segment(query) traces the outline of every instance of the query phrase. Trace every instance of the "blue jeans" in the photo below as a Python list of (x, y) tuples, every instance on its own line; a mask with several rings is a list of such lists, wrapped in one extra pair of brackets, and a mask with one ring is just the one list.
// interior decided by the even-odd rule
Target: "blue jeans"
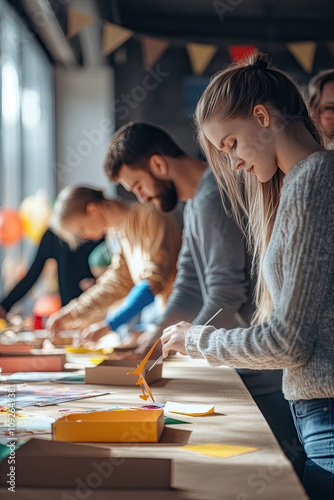
[(307, 457), (303, 479), (303, 484), (307, 493), (311, 500), (334, 500), (334, 398), (290, 401), (290, 406), (300, 442), (304, 447)]

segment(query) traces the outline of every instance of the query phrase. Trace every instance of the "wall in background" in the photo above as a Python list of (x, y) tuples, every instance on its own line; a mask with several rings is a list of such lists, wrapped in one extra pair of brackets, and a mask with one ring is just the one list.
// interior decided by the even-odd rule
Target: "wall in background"
[[(6, 1), (0, 0), (0, 147), (0, 206), (17, 209), (24, 198), (35, 194), (42, 189), (48, 193), (50, 200), (54, 194), (54, 179), (52, 167), (54, 159), (54, 132), (53, 67), (45, 52), (33, 34), (15, 11)], [(0, 294), (3, 290), (5, 275), (11, 276), (19, 262), (28, 262), (34, 249), (32, 244), (25, 238), (13, 247), (0, 248)]]
[(112, 193), (113, 187), (108, 181), (103, 171), (103, 164), (110, 139), (115, 129), (115, 124), (112, 104), (114, 96), (113, 70), (109, 67), (93, 66), (93, 67), (74, 69), (56, 68), (55, 77), (56, 127), (56, 160), (54, 166), (54, 172), (56, 179), (57, 192), (68, 185), (90, 185), (98, 187), (104, 187), (107, 193)]

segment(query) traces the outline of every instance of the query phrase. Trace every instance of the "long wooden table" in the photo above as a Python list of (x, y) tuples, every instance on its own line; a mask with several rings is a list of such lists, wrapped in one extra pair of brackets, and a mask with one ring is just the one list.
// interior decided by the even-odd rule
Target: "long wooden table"
[[(184, 360), (164, 362), (162, 380), (150, 386), (157, 403), (169, 401), (188, 403), (209, 403), (215, 406), (215, 414), (199, 417), (192, 417), (183, 415), (169, 414), (171, 418), (178, 418), (191, 424), (167, 425), (160, 442), (156, 444), (107, 444), (115, 454), (124, 457), (151, 457), (172, 459), (172, 487), (187, 491), (187, 493), (161, 491), (157, 492), (147, 491), (95, 491), (91, 498), (98, 500), (135, 498), (162, 500), (172, 498), (186, 498), (206, 500), (306, 500), (307, 497), (290, 463), (281, 450), (271, 431), (237, 373), (228, 367), (210, 368), (203, 361)], [(110, 386), (96, 386), (88, 385), (88, 389), (111, 390), (116, 392), (106, 396), (63, 404), (56, 407), (44, 407), (37, 410), (52, 416), (58, 415), (59, 406), (65, 407), (94, 409), (116, 404), (127, 406), (140, 406), (144, 403), (139, 399), (140, 389), (136, 387)], [(217, 443), (256, 447), (257, 451), (228, 458), (213, 458), (183, 450), (182, 445)], [(62, 490), (46, 490), (16, 489), (16, 500), (66, 500), (79, 498), (73, 492)], [(1, 487), (0, 498), (4, 500), (11, 498), (12, 493)], [(51, 439), (51, 435), (44, 435), (44, 439)], [(30, 411), (36, 411), (35, 407), (30, 407)]]

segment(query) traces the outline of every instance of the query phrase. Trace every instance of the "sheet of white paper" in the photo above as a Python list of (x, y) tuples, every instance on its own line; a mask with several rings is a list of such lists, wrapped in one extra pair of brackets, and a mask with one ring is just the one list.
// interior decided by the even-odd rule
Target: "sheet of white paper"
[(164, 413), (169, 412), (182, 414), (186, 415), (197, 416), (213, 413), (214, 411), (214, 406), (206, 404), (188, 404), (172, 402), (166, 402), (164, 409)]

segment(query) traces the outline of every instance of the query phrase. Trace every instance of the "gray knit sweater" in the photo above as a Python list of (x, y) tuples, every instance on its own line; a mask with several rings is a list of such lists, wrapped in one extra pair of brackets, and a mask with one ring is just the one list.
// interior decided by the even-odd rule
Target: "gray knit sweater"
[(285, 397), (290, 400), (334, 397), (334, 151), (319, 151), (300, 161), (285, 176), (281, 197), (271, 239), (266, 253), (263, 272), (275, 308), (267, 322), (247, 328), (236, 328), (230, 330), (199, 326), (191, 327), (186, 337), (186, 350), (192, 358), (204, 357), (213, 366), (222, 364), (238, 368), (269, 369), (283, 368), (283, 389)]

